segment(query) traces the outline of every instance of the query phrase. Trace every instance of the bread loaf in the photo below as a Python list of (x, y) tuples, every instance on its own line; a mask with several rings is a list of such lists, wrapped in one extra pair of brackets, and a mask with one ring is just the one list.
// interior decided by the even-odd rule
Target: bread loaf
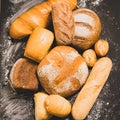
[(37, 64), (34, 63), (24, 58), (20, 58), (20, 60), (19, 58), (13, 66), (10, 73), (10, 82), (13, 88), (17, 90), (31, 90), (36, 91), (38, 88), (38, 81), (36, 73), (37, 71)]
[(26, 45), (25, 49), (24, 56), (33, 60), (39, 63), (48, 52), (53, 42), (54, 38), (54, 36), (52, 32), (51, 31), (44, 28), (38, 27), (37, 26), (29, 38)]
[(80, 8), (80, 9), (75, 10), (73, 13), (75, 25), (74, 26), (74, 31), (72, 44), (77, 47), (83, 49), (87, 49), (91, 47), (98, 39), (100, 35), (101, 31), (101, 23), (99, 18), (97, 14), (93, 11), (89, 9), (84, 8)]
[(89, 76), (85, 84), (79, 93), (73, 105), (72, 110), (72, 115), (75, 120), (84, 120), (90, 111), (94, 104), (97, 98), (106, 82), (109, 76), (112, 66), (112, 62), (110, 58), (106, 57), (103, 57), (101, 58), (97, 61), (92, 69), (92, 71), (91, 71)]
[(68, 96), (72, 95), (74, 93), (78, 90), (80, 89), (80, 88), (85, 82), (88, 75), (88, 68), (86, 64), (86, 63), (82, 57), (74, 48), (67, 46), (58, 46), (54, 48), (45, 56), (45, 57), (40, 63), (38, 66), (37, 72), (39, 80), (44, 89), (50, 94), (58, 94), (65, 97)]
[(56, 40), (58, 45), (67, 45), (71, 44), (71, 42), (73, 38), (74, 23), (73, 19), (72, 10), (71, 11), (70, 6), (68, 2), (55, 2), (57, 3), (53, 4), (52, 9), (52, 17), (53, 23), (55, 34)]

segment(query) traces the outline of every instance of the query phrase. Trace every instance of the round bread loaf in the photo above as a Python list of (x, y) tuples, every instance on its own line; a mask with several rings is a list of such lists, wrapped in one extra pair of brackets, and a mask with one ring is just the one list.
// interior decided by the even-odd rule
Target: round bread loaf
[(38, 79), (36, 74), (37, 70), (37, 64), (33, 63), (33, 62), (28, 60), (24, 58), (21, 58), (17, 60), (13, 66), (10, 73), (10, 82), (13, 88), (18, 90), (22, 89), (20, 90), (31, 90), (36, 91), (38, 88)]
[(76, 91), (80, 89), (80, 88), (85, 82), (88, 75), (88, 68), (86, 64), (86, 63), (83, 58), (74, 48), (67, 46), (56, 46), (50, 51), (40, 63), (38, 66), (37, 71), (38, 77), (40, 81), (41, 84), (46, 91), (47, 92), (50, 94), (58, 94), (65, 97), (69, 96), (76, 92)]
[(78, 9), (73, 12), (74, 22), (74, 30), (72, 44), (78, 47), (79, 48), (83, 49), (87, 49), (91, 47), (98, 39), (100, 35), (101, 31), (101, 23), (99, 18), (97, 14), (93, 11), (89, 9), (83, 8), (79, 8), (81, 9)]

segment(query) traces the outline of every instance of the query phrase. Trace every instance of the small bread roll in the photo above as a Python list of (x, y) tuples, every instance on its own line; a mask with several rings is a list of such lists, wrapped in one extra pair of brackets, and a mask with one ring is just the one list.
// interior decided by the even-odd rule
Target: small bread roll
[(24, 56), (29, 58), (39, 63), (48, 52), (53, 42), (54, 38), (54, 36), (52, 32), (44, 28), (38, 27), (33, 31), (33, 32), (30, 37), (28, 41), (25, 49)]
[(100, 35), (101, 31), (101, 24), (100, 20), (98, 16), (94, 11), (84, 8), (80, 8), (80, 9), (75, 10), (73, 13), (75, 25), (74, 26), (74, 32), (72, 44), (78, 47), (79, 48), (83, 49), (87, 49), (91, 47), (98, 39)]
[(37, 92), (39, 93), (34, 94), (34, 98), (35, 108), (35, 120), (48, 120), (50, 117), (51, 116), (47, 111), (45, 107), (45, 100), (48, 96), (48, 95), (42, 92)]
[(56, 40), (58, 45), (67, 45), (71, 44), (72, 39), (73, 39), (74, 23), (72, 12), (72, 9), (71, 11), (69, 3), (64, 1), (65, 2), (57, 2), (53, 4), (52, 11), (52, 17), (53, 23), (55, 34)]
[(65, 97), (69, 96), (76, 92), (76, 91), (80, 89), (80, 88), (85, 82), (88, 75), (88, 67), (82, 56), (73, 48), (68, 46), (56, 46), (58, 47), (54, 47), (45, 57), (40, 63), (38, 66), (37, 72), (39, 80), (44, 89), (50, 94), (58, 94)]
[(24, 58), (20, 58), (20, 60), (19, 58), (13, 66), (10, 73), (10, 82), (13, 88), (18, 90), (22, 89), (20, 90), (32, 90), (36, 91), (38, 88), (38, 81), (36, 73), (37, 69), (37, 64), (33, 63), (33, 62), (28, 60)]
[(59, 117), (65, 117), (70, 114), (71, 110), (71, 105), (69, 101), (63, 97), (59, 95), (49, 95), (45, 100), (45, 107), (48, 112), (52, 115)]
[(109, 44), (107, 40), (100, 39), (102, 40), (99, 40), (95, 43), (94, 48), (96, 53), (99, 57), (103, 57), (104, 56), (108, 53), (109, 49)]
[(82, 55), (86, 62), (89, 67), (93, 67), (97, 60), (97, 57), (95, 51), (92, 49), (88, 49), (84, 51)]

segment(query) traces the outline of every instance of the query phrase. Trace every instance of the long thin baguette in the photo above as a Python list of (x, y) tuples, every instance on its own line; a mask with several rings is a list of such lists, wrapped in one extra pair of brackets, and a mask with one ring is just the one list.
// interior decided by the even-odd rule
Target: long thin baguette
[(85, 119), (91, 109), (97, 98), (104, 85), (107, 80), (110, 73), (112, 67), (112, 63), (111, 59), (107, 57), (102, 57), (104, 58), (100, 58), (95, 64), (87, 80), (85, 85), (84, 85), (82, 89), (78, 95), (73, 105), (72, 110), (72, 115), (75, 120), (81, 120)]

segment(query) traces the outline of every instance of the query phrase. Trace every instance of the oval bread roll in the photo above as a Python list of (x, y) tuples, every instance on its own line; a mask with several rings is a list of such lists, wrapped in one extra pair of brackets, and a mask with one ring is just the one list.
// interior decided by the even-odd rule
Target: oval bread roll
[(75, 22), (74, 27), (73, 39), (72, 44), (78, 47), (79, 48), (83, 49), (87, 49), (91, 47), (98, 39), (100, 35), (101, 31), (101, 23), (99, 18), (97, 14), (93, 11), (89, 9), (83, 8), (79, 8), (81, 9), (78, 9), (74, 11), (73, 10), (74, 22)]
[(111, 59), (107, 57), (102, 57), (104, 58), (101, 58), (97, 61), (92, 69), (92, 71), (91, 71), (85, 84), (79, 93), (73, 105), (72, 110), (72, 115), (75, 120), (84, 120), (88, 114), (95, 102), (102, 89), (108, 78), (112, 67), (112, 63)]
[(93, 67), (97, 60), (97, 57), (95, 51), (92, 49), (88, 49), (84, 51), (82, 55), (86, 62), (89, 67)]
[(95, 43), (94, 48), (96, 53), (99, 57), (103, 57), (104, 56), (108, 53), (109, 49), (109, 44), (107, 40), (106, 40), (103, 39), (99, 40)]
[(76, 91), (80, 89), (80, 88), (85, 82), (88, 75), (88, 68), (86, 64), (86, 63), (83, 58), (74, 48), (67, 46), (58, 46), (54, 48), (45, 56), (45, 57), (40, 63), (38, 66), (37, 72), (39, 80), (44, 89), (50, 94), (58, 94), (62, 96), (69, 96), (76, 92)]
[(71, 110), (71, 105), (69, 101), (63, 97), (59, 95), (49, 95), (45, 100), (45, 107), (48, 112), (52, 115), (59, 117), (65, 117), (70, 114)]
[(33, 32), (28, 40), (27, 44), (25, 49), (24, 56), (33, 60), (39, 63), (48, 52), (53, 42), (54, 38), (54, 36), (52, 32), (44, 28), (38, 27), (33, 31)]

